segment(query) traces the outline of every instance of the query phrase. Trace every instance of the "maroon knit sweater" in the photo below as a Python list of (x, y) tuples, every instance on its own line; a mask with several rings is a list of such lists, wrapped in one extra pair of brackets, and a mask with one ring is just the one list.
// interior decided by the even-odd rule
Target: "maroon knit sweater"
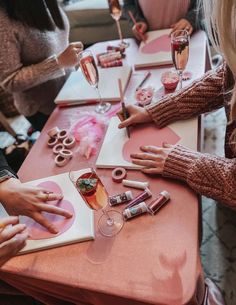
[[(187, 182), (190, 187), (198, 193), (217, 200), (232, 207), (236, 207), (236, 170), (236, 149), (232, 150), (228, 144), (228, 140), (232, 132), (236, 127), (236, 121), (227, 124), (225, 140), (225, 158), (213, 155), (196, 152), (180, 145), (176, 145), (167, 158), (164, 167), (163, 176), (178, 179)], [(165, 96), (159, 103), (149, 105), (146, 109), (159, 127), (163, 127), (174, 121), (182, 119), (187, 119), (197, 115), (217, 109), (221, 107), (225, 107), (227, 117), (229, 120), (229, 102), (231, 95), (229, 92), (235, 82), (232, 74), (226, 65), (223, 65), (215, 71), (211, 71), (205, 74), (201, 79), (194, 82), (188, 87), (172, 95)]]

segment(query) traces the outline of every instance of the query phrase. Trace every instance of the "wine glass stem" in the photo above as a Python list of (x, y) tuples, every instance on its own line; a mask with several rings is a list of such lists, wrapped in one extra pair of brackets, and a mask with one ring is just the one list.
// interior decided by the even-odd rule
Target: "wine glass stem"
[(112, 226), (114, 224), (114, 220), (109, 216), (108, 212), (104, 209), (102, 209), (102, 211), (105, 216), (107, 220), (106, 221), (108, 226)]
[(178, 71), (180, 84), (180, 89), (182, 89), (182, 83), (183, 75), (183, 71), (181, 70)]
[(99, 104), (102, 105), (103, 105), (104, 102), (103, 101), (101, 97), (100, 90), (98, 89), (98, 85), (95, 86), (97, 87), (95, 87), (98, 94), (99, 100)]
[(116, 23), (118, 31), (119, 37), (121, 41), (122, 44), (123, 42), (123, 38), (120, 24), (119, 20), (116, 20)]

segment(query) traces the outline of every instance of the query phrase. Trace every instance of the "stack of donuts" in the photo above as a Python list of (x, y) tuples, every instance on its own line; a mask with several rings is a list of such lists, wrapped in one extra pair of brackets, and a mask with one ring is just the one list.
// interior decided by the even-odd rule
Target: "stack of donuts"
[(55, 128), (50, 129), (47, 133), (49, 137), (47, 144), (50, 148), (52, 148), (53, 153), (56, 155), (54, 160), (56, 165), (62, 167), (60, 166), (65, 166), (70, 160), (73, 156), (73, 151), (70, 149), (74, 147), (76, 142), (74, 136), (70, 134), (68, 130), (64, 129), (61, 130), (57, 127), (53, 127)]

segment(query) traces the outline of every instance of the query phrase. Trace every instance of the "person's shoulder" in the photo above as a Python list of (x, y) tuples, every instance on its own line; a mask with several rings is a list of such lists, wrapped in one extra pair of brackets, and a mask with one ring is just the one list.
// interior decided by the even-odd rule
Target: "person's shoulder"
[(11, 27), (13, 23), (11, 19), (9, 17), (5, 9), (1, 7), (0, 8), (0, 27), (3, 29), (4, 28), (9, 30), (9, 26)]

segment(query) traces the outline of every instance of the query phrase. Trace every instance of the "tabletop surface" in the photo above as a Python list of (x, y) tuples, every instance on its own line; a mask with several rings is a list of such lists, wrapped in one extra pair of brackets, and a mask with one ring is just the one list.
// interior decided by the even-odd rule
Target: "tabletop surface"
[[(9, 261), (2, 269), (0, 276), (13, 285), (30, 293), (30, 290), (58, 297), (71, 302), (86, 302), (90, 304), (150, 304), (186, 304), (192, 297), (196, 288), (196, 282), (199, 275), (198, 220), (198, 199), (195, 193), (184, 184), (171, 180), (148, 176), (136, 171), (128, 171), (128, 179), (133, 180), (149, 181), (151, 190), (154, 198), (160, 191), (165, 190), (169, 191), (171, 195), (171, 200), (156, 216), (146, 215), (125, 223), (123, 228), (119, 234), (112, 238), (103, 237), (97, 230), (95, 240), (29, 254), (16, 257)], [(56, 108), (48, 121), (39, 138), (32, 148), (18, 174), (23, 182), (54, 175), (74, 169), (85, 168), (95, 163), (96, 155), (87, 160), (77, 155), (63, 168), (56, 167), (50, 150), (47, 146), (47, 130), (55, 126), (62, 128), (70, 128), (77, 115), (87, 111), (93, 111), (94, 106)], [(205, 63), (206, 37), (202, 31), (193, 35), (190, 51), (190, 57), (187, 69), (193, 73), (193, 79), (200, 77), (205, 71)], [(120, 184), (112, 182), (110, 169), (99, 169), (98, 172), (110, 195), (128, 190)], [(148, 81), (156, 86), (160, 86), (159, 76), (166, 68), (152, 70), (152, 78)], [(132, 55), (138, 49), (134, 40), (130, 39), (130, 46), (127, 50), (127, 63), (132, 64)], [(106, 43), (98, 43), (91, 48), (95, 53), (105, 49)], [(131, 96), (134, 85), (132, 78), (127, 94)], [(101, 212), (95, 212), (95, 227), (99, 216)], [(135, 195), (141, 192), (134, 189)], [(123, 207), (117, 207), (118, 211)]]

